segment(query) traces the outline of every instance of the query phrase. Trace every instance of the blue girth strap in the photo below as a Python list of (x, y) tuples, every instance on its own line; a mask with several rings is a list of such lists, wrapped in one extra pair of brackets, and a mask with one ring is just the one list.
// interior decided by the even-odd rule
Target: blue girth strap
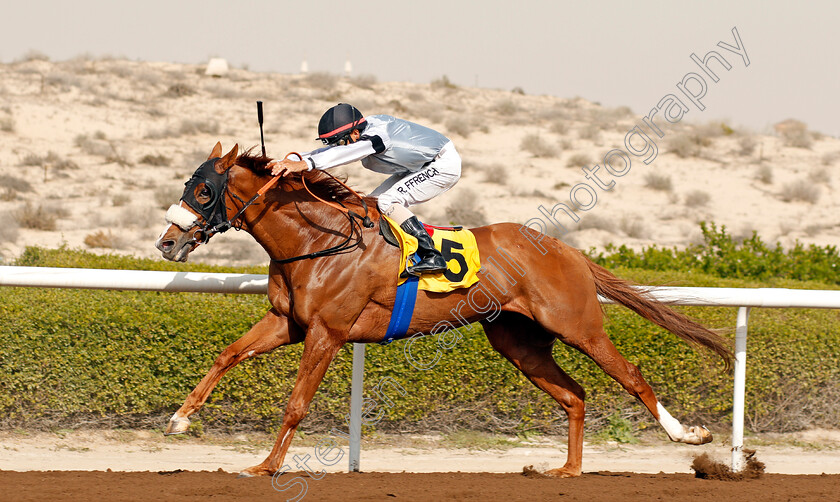
[(385, 337), (380, 343), (384, 345), (401, 338), (405, 336), (413, 315), (417, 294), (419, 281), (418, 277), (413, 276), (397, 287), (396, 297), (394, 306), (388, 328)]

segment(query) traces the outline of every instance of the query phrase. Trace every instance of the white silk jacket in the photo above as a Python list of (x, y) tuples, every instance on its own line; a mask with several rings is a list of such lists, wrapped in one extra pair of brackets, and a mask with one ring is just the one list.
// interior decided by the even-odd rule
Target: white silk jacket
[(367, 125), (358, 142), (346, 145), (325, 147), (303, 154), (302, 158), (314, 169), (327, 169), (360, 160), (364, 167), (373, 171), (388, 174), (408, 173), (415, 172), (427, 165), (441, 154), (443, 147), (450, 141), (444, 135), (430, 128), (405, 120), (386, 115), (373, 115), (365, 117)]

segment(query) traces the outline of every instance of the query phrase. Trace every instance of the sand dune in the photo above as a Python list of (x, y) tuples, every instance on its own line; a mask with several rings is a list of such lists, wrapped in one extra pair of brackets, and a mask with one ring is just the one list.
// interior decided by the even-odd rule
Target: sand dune
[[(549, 233), (562, 234), (546, 220), (552, 210), (568, 232), (562, 238), (574, 246), (602, 248), (605, 244), (684, 246), (700, 239), (699, 221), (711, 221), (725, 225), (735, 236), (748, 236), (755, 230), (767, 242), (840, 244), (840, 198), (833, 189), (835, 171), (840, 163), (840, 140), (815, 133), (795, 124), (764, 132), (739, 130), (722, 123), (666, 124), (662, 139), (643, 128), (657, 145), (658, 155), (647, 165), (634, 155), (629, 169), (613, 157), (613, 173), (625, 169), (620, 177), (604, 168), (604, 155), (615, 149), (627, 150), (624, 136), (642, 121), (625, 108), (611, 109), (580, 99), (525, 95), (521, 92), (457, 87), (443, 79), (427, 84), (380, 82), (369, 76), (342, 78), (329, 74), (283, 75), (232, 69), (224, 77), (207, 77), (202, 66), (109, 59), (80, 59), (60, 63), (34, 59), (0, 66), (0, 209), (7, 218), (0, 232), (0, 257), (8, 263), (28, 245), (60, 246), (155, 257), (154, 240), (163, 227), (164, 208), (178, 200), (184, 182), (219, 140), (227, 151), (235, 142), (246, 148), (260, 143), (254, 101), (265, 101), (267, 147), (270, 156), (316, 148), (315, 129), (320, 114), (338, 101), (352, 102), (366, 114), (389, 113), (434, 127), (453, 139), (464, 160), (463, 178), (454, 189), (416, 211), (429, 223), (478, 224), (505, 221), (536, 224), (541, 217)], [(230, 232), (190, 256), (193, 261), (237, 265), (266, 263), (266, 256), (247, 234)], [(357, 188), (370, 191), (385, 177), (354, 165), (339, 168)], [(557, 209), (560, 202), (576, 210), (577, 223)], [(598, 182), (581, 169), (599, 167)]]

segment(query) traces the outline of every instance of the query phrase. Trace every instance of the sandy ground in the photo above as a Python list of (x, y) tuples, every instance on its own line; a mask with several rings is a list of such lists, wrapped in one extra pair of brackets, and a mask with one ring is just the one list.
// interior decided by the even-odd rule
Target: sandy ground
[(528, 501), (557, 500), (583, 502), (616, 502), (666, 500), (670, 502), (743, 501), (836, 501), (840, 475), (799, 475), (765, 474), (759, 478), (738, 481), (699, 479), (690, 474), (636, 474), (624, 472), (606, 472), (586, 473), (576, 478), (560, 479), (514, 473), (337, 473), (318, 477), (297, 473), (290, 473), (278, 479), (265, 477), (244, 479), (222, 472), (112, 472), (82, 471), (18, 472), (0, 471), (0, 490), (5, 500), (25, 502), (60, 501), (81, 502), (90, 501), (129, 502), (171, 500), (195, 502), (202, 501), (308, 500), (326, 502), (401, 500), (438, 502), (442, 500), (475, 501)]
[[(235, 472), (262, 461), (268, 453), (268, 436), (252, 442), (243, 436), (215, 436), (211, 439), (186, 437), (166, 438), (159, 434), (142, 431), (97, 431), (27, 434), (19, 432), (0, 432), (0, 470), (13, 471), (79, 470), (148, 471), (216, 471)], [(391, 437), (392, 443), (363, 444), (361, 458), (362, 472), (482, 472), (501, 473), (522, 472), (523, 466), (532, 465), (539, 470), (562, 466), (566, 455), (564, 438), (553, 438), (504, 450), (448, 449), (430, 447), (400, 446), (406, 442)], [(647, 441), (638, 445), (607, 443), (587, 443), (584, 452), (584, 472), (602, 471), (648, 473), (692, 473), (690, 466), (694, 456), (705, 453), (722, 462), (729, 463), (731, 457), (729, 444), (724, 439), (699, 447), (673, 444), (665, 440)], [(840, 431), (824, 431), (747, 438), (746, 446), (757, 450), (757, 457), (766, 464), (766, 472), (785, 474), (840, 474)], [(344, 456), (332, 466), (322, 465), (314, 456), (314, 441), (312, 445), (292, 446), (286, 462), (295, 470), (293, 457), (310, 455), (309, 468), (331, 472), (346, 472), (348, 455)], [(350, 452), (345, 443), (341, 452)]]

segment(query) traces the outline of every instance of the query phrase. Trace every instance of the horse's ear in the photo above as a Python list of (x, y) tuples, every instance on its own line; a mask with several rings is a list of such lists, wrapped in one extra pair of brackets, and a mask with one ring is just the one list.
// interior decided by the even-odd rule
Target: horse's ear
[(222, 153), (222, 146), (220, 142), (217, 142), (208, 158), (208, 160), (221, 157)]
[(231, 151), (217, 162), (214, 167), (217, 173), (222, 174), (235, 164), (238, 154), (238, 144), (235, 144)]

